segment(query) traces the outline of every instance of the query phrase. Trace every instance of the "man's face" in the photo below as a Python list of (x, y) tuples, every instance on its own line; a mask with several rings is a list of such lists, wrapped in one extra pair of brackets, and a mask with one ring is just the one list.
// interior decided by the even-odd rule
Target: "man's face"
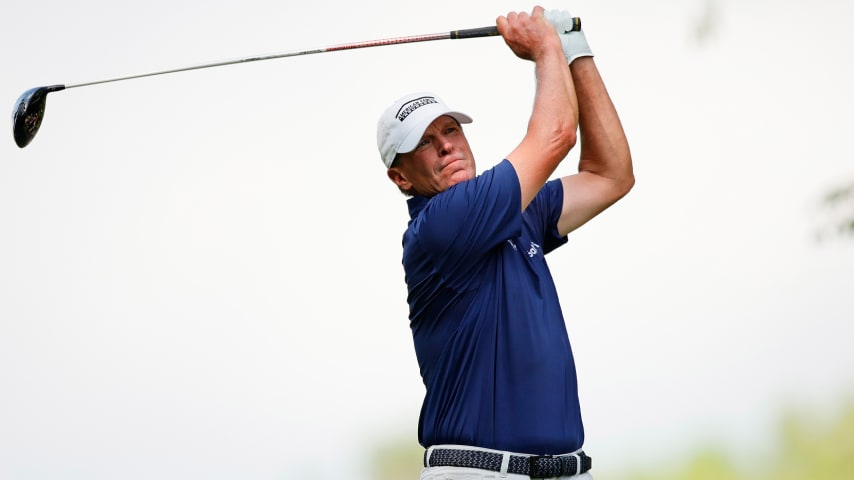
[(415, 150), (401, 155), (398, 160), (388, 171), (389, 178), (403, 190), (412, 194), (430, 197), (448, 189), (455, 184), (474, 178), (476, 169), (473, 155), (463, 131), (455, 119), (449, 116), (441, 116), (432, 122), (421, 138)]

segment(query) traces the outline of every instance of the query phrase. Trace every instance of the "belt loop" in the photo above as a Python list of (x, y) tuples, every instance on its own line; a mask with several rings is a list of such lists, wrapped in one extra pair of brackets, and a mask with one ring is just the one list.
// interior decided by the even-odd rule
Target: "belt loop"
[(510, 459), (510, 454), (506, 452), (502, 452), (502, 461), (500, 470), (499, 477), (503, 478), (507, 478)]
[(580, 475), (581, 473), (582, 467), (582, 463), (581, 454), (580, 456), (577, 452), (572, 454), (573, 458), (574, 456), (576, 460), (576, 471), (574, 475)]
[(429, 446), (425, 452), (424, 459), (424, 467), (430, 467), (430, 458), (432, 453), (434, 449), (434, 446)]

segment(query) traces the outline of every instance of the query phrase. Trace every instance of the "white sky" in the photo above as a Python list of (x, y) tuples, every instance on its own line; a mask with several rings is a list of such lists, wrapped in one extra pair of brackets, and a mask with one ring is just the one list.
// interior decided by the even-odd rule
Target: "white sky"
[[(407, 218), (405, 200), (385, 177), (375, 146), (375, 121), (382, 109), (400, 94), (427, 88), (476, 119), (467, 131), (482, 170), (498, 162), (521, 139), (533, 96), (532, 65), (516, 59), (499, 38), (395, 46), (286, 59), (79, 88), (50, 94), (43, 128), (30, 146), (20, 151), (9, 134), (0, 151), (0, 478), (175, 479), (341, 478), (342, 469), (357, 469), (376, 441), (415, 433), (422, 389), (409, 335), (399, 239)], [(579, 15), (630, 138), (638, 185), (621, 203), (572, 235), (570, 244), (550, 257), (578, 363), (589, 450), (603, 471), (679, 452), (705, 440), (733, 447), (770, 448), (773, 420), (790, 404), (830, 408), (854, 387), (854, 356), (850, 353), (854, 244), (813, 242), (817, 201), (824, 191), (854, 176), (848, 143), (854, 106), (853, 7), (849, 1), (720, 1), (711, 41), (698, 45), (692, 33), (704, 2), (583, 1), (552, 5)], [(498, 14), (532, 8), (527, 2), (441, 0), (414, 7), (405, 2), (216, 2), (152, 0), (129, 7), (112, 1), (8, 2), (0, 9), (0, 97), (9, 106), (27, 88), (56, 83), (70, 84), (258, 54), (490, 25)], [(576, 159), (571, 153), (560, 173), (572, 172)]]

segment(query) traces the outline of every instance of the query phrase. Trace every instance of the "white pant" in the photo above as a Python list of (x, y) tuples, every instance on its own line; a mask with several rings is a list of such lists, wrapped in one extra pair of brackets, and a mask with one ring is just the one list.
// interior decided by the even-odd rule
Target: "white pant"
[[(488, 479), (503, 480), (531, 480), (528, 475), (506, 474), (502, 476), (499, 472), (495, 472), (479, 469), (456, 467), (431, 467), (423, 469), (420, 478), (422, 480), (484, 480)], [(593, 480), (593, 477), (588, 472), (580, 475), (558, 477), (554, 480)]]
[[(516, 474), (496, 472), (482, 469), (459, 467), (440, 466), (442, 467), (427, 467), (422, 470), (420, 478), (422, 480), (505, 480), (530, 480), (530, 476)], [(475, 447), (462, 446), (456, 445), (441, 445), (430, 448), (449, 448), (486, 451), (506, 454), (512, 452), (499, 452), (492, 450)], [(555, 480), (593, 480), (592, 475), (588, 472), (579, 475), (555, 477)]]

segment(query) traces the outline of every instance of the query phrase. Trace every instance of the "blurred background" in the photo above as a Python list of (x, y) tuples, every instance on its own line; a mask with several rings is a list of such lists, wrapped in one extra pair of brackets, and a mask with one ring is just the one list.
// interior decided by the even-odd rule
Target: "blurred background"
[[(466, 130), (482, 171), (499, 161), (522, 139), (535, 86), (532, 64), (516, 59), (499, 38), (403, 45), (269, 61), (81, 88), (50, 94), (41, 131), (27, 149), (17, 149), (9, 129), (0, 153), (0, 479), (417, 479), (421, 457), (415, 430), (423, 392), (408, 327), (399, 241), (407, 220), (405, 200), (386, 178), (375, 145), (376, 118), (393, 99), (412, 90), (431, 90), (476, 119)], [(850, 143), (854, 105), (853, 4), (835, 1), (707, 0), (644, 2), (580, 0), (542, 5), (578, 14), (633, 147), (637, 185), (630, 195), (582, 229), (549, 258), (576, 356), (587, 440), (597, 479), (846, 479), (854, 476), (854, 180)], [(267, 53), (491, 25), (497, 16), (535, 4), (503, 0), (411, 4), (378, 0), (310, 2), (154, 0), (141, 4), (87, 0), (72, 2), (9, 2), (0, 8), (0, 96), (11, 110), (18, 95), (35, 86), (88, 81)], [(558, 174), (574, 172), (578, 152), (571, 153)]]

